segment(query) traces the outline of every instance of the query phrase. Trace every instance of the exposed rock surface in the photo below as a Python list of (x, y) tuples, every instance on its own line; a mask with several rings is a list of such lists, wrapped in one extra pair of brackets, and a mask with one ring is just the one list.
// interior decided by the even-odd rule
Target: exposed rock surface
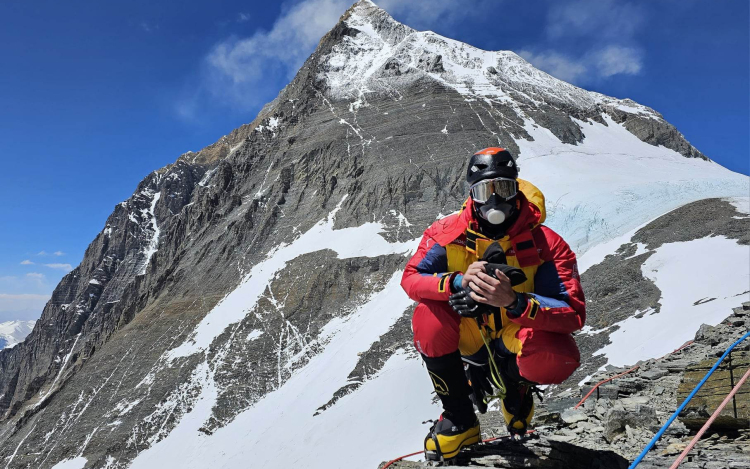
[[(571, 407), (590, 391), (594, 383), (627, 370), (623, 369), (598, 374), (578, 392), (570, 392), (567, 396), (555, 396), (537, 407), (535, 436), (516, 443), (503, 439), (464, 453), (460, 466), (514, 468), (537, 467), (626, 467), (642, 450), (683, 400), (687, 389), (695, 386), (697, 375), (705, 376), (704, 362), (714, 363), (727, 347), (750, 329), (750, 302), (747, 302), (720, 325), (698, 333), (693, 344), (662, 359), (642, 362), (636, 370), (599, 388), (577, 410)], [(727, 416), (724, 421), (709, 430), (680, 467), (695, 468), (737, 468), (750, 467), (750, 429), (744, 419), (732, 421)], [(706, 398), (723, 392), (722, 399), (729, 392), (725, 386), (721, 391), (699, 393), (692, 403), (669, 428), (638, 467), (668, 469), (696, 433), (685, 425), (696, 423), (695, 408), (703, 408), (701, 426), (717, 406), (716, 400)], [(500, 411), (490, 411), (481, 418), (484, 438), (506, 435)], [(717, 372), (717, 376), (704, 385), (705, 390), (717, 389), (731, 367), (726, 362)], [(390, 467), (401, 468), (427, 467), (425, 462), (396, 462)], [(738, 347), (737, 356), (745, 356), (750, 348), (750, 340)]]
[[(586, 448), (569, 443), (558, 437), (532, 435), (521, 441), (514, 441), (507, 439), (498, 440), (473, 448), (465, 450), (454, 462), (440, 466), (445, 468), (458, 467), (488, 467), (509, 469), (528, 468), (557, 469), (561, 468), (580, 469), (624, 469), (628, 467), (628, 462), (622, 457), (609, 450), (599, 450)], [(414, 469), (425, 467), (424, 463), (405, 461), (396, 463), (389, 467)]]

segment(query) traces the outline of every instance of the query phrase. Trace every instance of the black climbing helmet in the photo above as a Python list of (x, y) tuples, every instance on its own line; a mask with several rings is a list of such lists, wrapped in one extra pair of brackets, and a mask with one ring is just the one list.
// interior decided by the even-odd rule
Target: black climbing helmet
[(486, 179), (502, 178), (517, 179), (519, 171), (515, 160), (509, 151), (503, 148), (495, 147), (489, 147), (474, 154), (470, 159), (467, 171), (466, 181), (470, 187), (477, 182)]

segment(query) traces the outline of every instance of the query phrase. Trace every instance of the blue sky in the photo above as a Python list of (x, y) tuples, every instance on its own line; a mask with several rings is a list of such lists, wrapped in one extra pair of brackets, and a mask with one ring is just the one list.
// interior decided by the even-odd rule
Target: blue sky
[[(182, 153), (204, 147), (240, 125), (251, 121), (265, 102), (269, 102), (290, 79), (320, 39), (352, 2), (344, 0), (301, 0), (275, 4), (250, 1), (190, 1), (68, 2), (12, 0), (0, 3), (0, 153), (3, 167), (0, 177), (0, 320), (38, 317), (45, 301), (61, 277), (78, 262), (116, 204), (127, 198), (146, 174), (173, 161)], [(619, 0), (536, 1), (450, 0), (382, 1), (377, 3), (399, 20), (418, 29), (429, 29), (484, 49), (515, 50), (543, 70), (585, 88), (622, 98), (628, 97), (658, 110), (707, 156), (735, 171), (750, 174), (750, 60), (749, 3), (745, 0), (713, 2), (694, 0), (631, 1)]]

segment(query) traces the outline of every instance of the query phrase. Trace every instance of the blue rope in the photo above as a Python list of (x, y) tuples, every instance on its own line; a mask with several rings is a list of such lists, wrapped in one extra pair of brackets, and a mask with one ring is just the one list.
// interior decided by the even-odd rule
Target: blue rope
[(627, 469), (634, 469), (641, 461), (680, 413), (686, 406), (712, 374), (719, 366), (728, 354), (740, 343), (749, 337), (750, 337), (750, 332), (748, 332), (728, 348), (715, 364), (682, 403), (663, 426), (656, 434), (640, 454)]

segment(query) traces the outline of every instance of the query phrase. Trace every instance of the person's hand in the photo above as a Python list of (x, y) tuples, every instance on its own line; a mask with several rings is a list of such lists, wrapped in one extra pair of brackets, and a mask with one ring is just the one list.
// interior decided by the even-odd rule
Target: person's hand
[[(497, 307), (507, 307), (512, 305), (516, 300), (516, 294), (511, 285), (510, 279), (498, 269), (495, 270), (496, 279), (486, 274), (482, 265), (482, 271), (473, 274), (467, 285), (471, 288), (470, 296), (477, 302)], [(481, 263), (472, 263), (469, 269), (476, 264)], [(465, 274), (464, 279), (467, 279)]]
[(462, 282), (462, 286), (464, 289), (469, 286), (470, 282), (474, 281), (478, 279), (477, 274), (485, 271), (484, 265), (487, 262), (483, 261), (478, 261), (471, 264), (463, 275)]
[(448, 303), (459, 316), (473, 318), (478, 317), (488, 312), (488, 306), (478, 303), (470, 296), (471, 290), (470, 288), (466, 288), (450, 296)]

